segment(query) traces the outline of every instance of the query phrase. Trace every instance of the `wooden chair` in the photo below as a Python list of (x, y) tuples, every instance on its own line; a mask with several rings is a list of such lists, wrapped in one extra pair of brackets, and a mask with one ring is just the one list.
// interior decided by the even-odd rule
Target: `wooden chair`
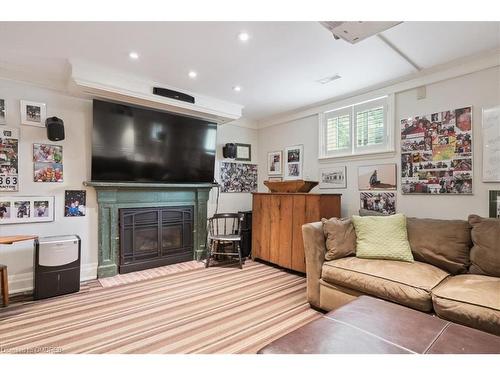
[[(219, 213), (208, 219), (208, 240), (206, 266), (208, 269), (211, 258), (215, 255), (238, 256), (240, 269), (242, 269), (241, 238), (242, 222), (245, 216), (241, 213)], [(230, 247), (232, 251), (228, 252), (224, 250), (228, 247)]]
[(3, 265), (0, 264), (0, 272), (1, 276), (0, 279), (1, 283), (1, 287), (3, 303), (4, 306), (7, 307), (9, 303), (8, 279), (7, 268), (7, 266)]

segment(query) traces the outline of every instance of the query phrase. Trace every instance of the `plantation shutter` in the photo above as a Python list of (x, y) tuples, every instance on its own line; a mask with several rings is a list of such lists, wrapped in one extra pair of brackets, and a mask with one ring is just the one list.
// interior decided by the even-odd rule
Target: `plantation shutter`
[(341, 152), (351, 151), (351, 112), (349, 107), (348, 109), (334, 111), (325, 113), (325, 153), (329, 155)]
[(386, 117), (385, 102), (377, 100), (374, 101), (354, 106), (355, 132), (355, 147), (358, 149), (378, 148), (381, 146), (385, 146), (387, 142)]

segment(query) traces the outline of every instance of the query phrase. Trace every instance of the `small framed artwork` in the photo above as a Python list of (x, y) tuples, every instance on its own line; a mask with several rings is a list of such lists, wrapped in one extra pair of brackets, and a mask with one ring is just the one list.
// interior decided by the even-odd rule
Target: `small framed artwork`
[(335, 167), (323, 168), (318, 171), (320, 176), (319, 181), (319, 189), (343, 189), (347, 188), (346, 170), (347, 170), (346, 166), (342, 166), (340, 167)]
[(285, 175), (284, 180), (290, 180), (301, 179), (303, 175), (303, 145), (293, 145), (285, 148)]
[(34, 165), (34, 182), (63, 182), (63, 164), (59, 163), (35, 162)]
[(33, 161), (35, 162), (58, 163), (62, 163), (63, 148), (59, 145), (42, 144), (35, 143), (33, 146)]
[(21, 122), (23, 125), (27, 125), (41, 127), (45, 127), (46, 111), (46, 104), (42, 103), (35, 102), (23, 100), (22, 99), (20, 103), (21, 117)]
[(382, 214), (391, 215), (396, 213), (396, 194), (392, 192), (379, 192), (375, 193), (371, 192), (360, 192), (360, 208), (363, 209), (376, 212)]
[(0, 125), (5, 125), (6, 123), (6, 113), (5, 100), (0, 98)]
[(500, 219), (500, 191), (489, 191), (489, 204), (490, 202), (489, 209), (489, 214), (490, 218), (495, 218)]
[(15, 224), (41, 222), (49, 222), (54, 220), (54, 197), (40, 196), (32, 196), (28, 197), (16, 196), (14, 197), (0, 197), (0, 224)]
[(86, 212), (86, 190), (65, 190), (65, 202), (64, 217), (78, 217), (85, 216)]
[(396, 164), (381, 164), (377, 165), (363, 166), (358, 168), (358, 190), (396, 190), (396, 182), (397, 168)]
[(246, 144), (236, 143), (236, 156), (235, 160), (244, 161), (251, 161), (251, 146), (250, 144)]
[(268, 175), (271, 176), (281, 175), (282, 173), (282, 155), (283, 155), (282, 151), (273, 151), (268, 153)]

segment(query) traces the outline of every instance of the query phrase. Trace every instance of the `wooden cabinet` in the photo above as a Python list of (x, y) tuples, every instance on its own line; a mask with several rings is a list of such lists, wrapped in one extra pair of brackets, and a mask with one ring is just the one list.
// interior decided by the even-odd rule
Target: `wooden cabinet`
[(252, 257), (261, 259), (288, 269), (305, 273), (305, 259), (302, 236), (302, 224), (318, 221), (322, 218), (340, 217), (341, 207), (341, 194), (275, 193), (253, 193)]

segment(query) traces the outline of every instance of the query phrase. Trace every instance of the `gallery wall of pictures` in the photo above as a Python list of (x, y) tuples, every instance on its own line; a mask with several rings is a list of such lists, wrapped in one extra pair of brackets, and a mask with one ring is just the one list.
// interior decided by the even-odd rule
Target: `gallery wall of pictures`
[(472, 116), (472, 106), (456, 109), (448, 110), (401, 120), (401, 166), (402, 190), (403, 194), (472, 194), (473, 189)]
[[(15, 224), (45, 222), (54, 221), (56, 200), (55, 196), (8, 196), (0, 195), (0, 224)], [(6, 120), (7, 107), (5, 99), (0, 98), (0, 125), (5, 125), (0, 128), (0, 192), (20, 192), (19, 186), (20, 144), (20, 129), (7, 127)], [(63, 146), (54, 144), (33, 143), (32, 148), (33, 182), (63, 182)], [(21, 113), (21, 125), (35, 126), (45, 129), (46, 105), (43, 103), (21, 100), (19, 102)], [(86, 215), (86, 190), (65, 190), (64, 195), (64, 212), (60, 212), (66, 217), (81, 217)]]

